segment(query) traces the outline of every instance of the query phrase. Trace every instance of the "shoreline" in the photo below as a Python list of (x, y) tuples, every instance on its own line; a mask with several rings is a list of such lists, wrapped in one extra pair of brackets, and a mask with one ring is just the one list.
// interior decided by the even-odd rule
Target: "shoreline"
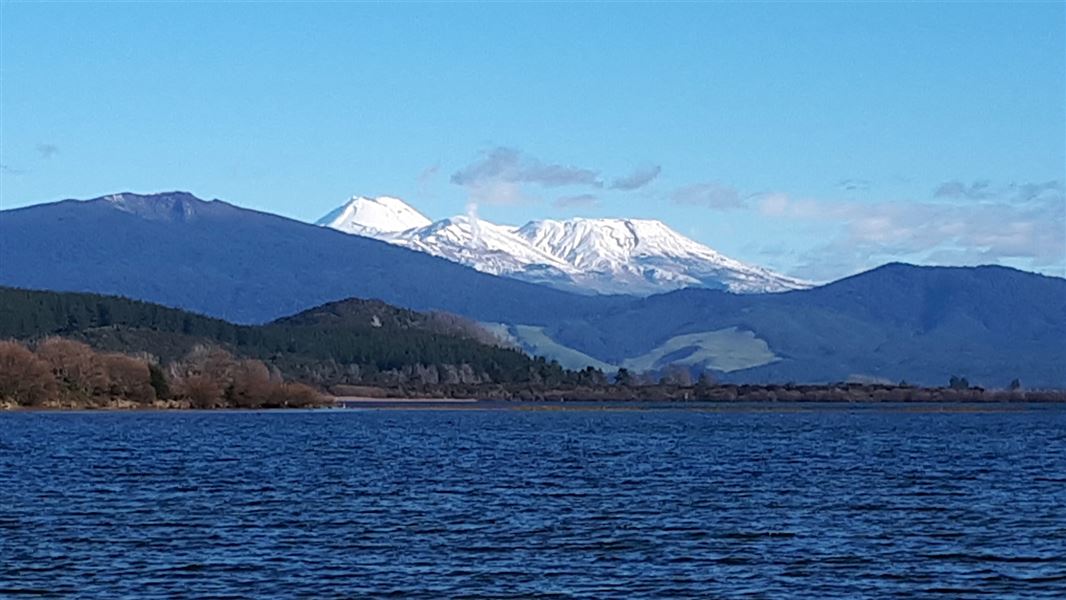
[(543, 400), (491, 400), (432, 398), (406, 399), (380, 399), (370, 398), (359, 401), (339, 403), (333, 410), (477, 410), (545, 412), (617, 411), (766, 412), (825, 412), (881, 410), (895, 412), (929, 413), (940, 412), (964, 413), (1024, 411), (1066, 408), (1066, 402), (973, 401), (923, 402), (870, 401), (849, 402), (845, 401), (764, 401), (648, 400), (563, 401)]
[(187, 408), (154, 406), (36, 407), (24, 406), (0, 407), (0, 414), (31, 413), (126, 413), (285, 413), (387, 411), (444, 410), (548, 412), (622, 412), (626, 411), (736, 413), (777, 413), (858, 412), (877, 411), (920, 414), (939, 413), (972, 413), (1025, 412), (1066, 408), (1066, 402), (984, 401), (895, 402), (891, 401), (734, 401), (730, 402), (698, 400), (669, 401), (655, 400), (568, 401), (540, 400), (502, 400), (463, 398), (395, 398), (337, 397), (336, 402), (314, 407)]
[(364, 396), (334, 396), (332, 400), (334, 404), (376, 404), (381, 403), (404, 404), (423, 404), (432, 403), (447, 404), (467, 404), (485, 402), (476, 398), (455, 398), (433, 397), (388, 398)]

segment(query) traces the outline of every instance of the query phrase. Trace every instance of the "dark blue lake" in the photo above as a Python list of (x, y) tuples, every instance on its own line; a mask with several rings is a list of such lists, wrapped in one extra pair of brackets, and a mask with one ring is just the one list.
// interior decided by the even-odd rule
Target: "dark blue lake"
[(798, 598), (925, 597), (1066, 598), (1066, 409), (1051, 407), (954, 412), (884, 407), (840, 408), (812, 411), (580, 410), (345, 410), (312, 412), (0, 413), (0, 595), (33, 592), (60, 597), (587, 597), (723, 597)]

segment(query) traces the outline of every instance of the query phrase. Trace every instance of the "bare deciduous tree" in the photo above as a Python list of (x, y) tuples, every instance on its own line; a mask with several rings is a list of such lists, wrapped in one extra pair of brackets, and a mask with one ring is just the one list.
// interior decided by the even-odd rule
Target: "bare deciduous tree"
[(109, 393), (113, 398), (124, 398), (138, 403), (145, 404), (153, 402), (156, 398), (154, 389), (151, 384), (150, 371), (146, 362), (123, 354), (109, 353), (100, 357), (106, 371), (110, 386)]
[(55, 396), (55, 380), (48, 363), (42, 360), (21, 344), (11, 341), (0, 341), (0, 400), (8, 400), (17, 404), (34, 406), (42, 404)]
[(81, 342), (53, 336), (46, 338), (36, 345), (36, 355), (48, 363), (53, 374), (68, 391), (81, 396), (99, 396), (109, 393), (110, 381), (104, 364), (90, 346)]

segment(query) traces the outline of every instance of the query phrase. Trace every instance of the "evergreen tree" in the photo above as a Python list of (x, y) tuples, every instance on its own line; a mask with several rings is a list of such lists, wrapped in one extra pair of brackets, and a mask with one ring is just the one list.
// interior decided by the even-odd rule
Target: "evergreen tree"
[(162, 399), (166, 399), (170, 397), (170, 389), (168, 381), (164, 372), (157, 364), (149, 363), (149, 383), (154, 390), (157, 398)]

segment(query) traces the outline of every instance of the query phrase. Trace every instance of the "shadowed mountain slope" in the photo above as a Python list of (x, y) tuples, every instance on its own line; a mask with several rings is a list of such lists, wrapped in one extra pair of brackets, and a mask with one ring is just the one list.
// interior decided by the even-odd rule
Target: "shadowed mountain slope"
[(240, 323), (264, 322), (321, 304), (350, 297), (373, 298), (417, 310), (443, 310), (483, 320), (547, 322), (562, 314), (612, 303), (601, 297), (585, 297), (514, 280), (487, 275), (449, 261), (381, 242), (230, 205), (221, 201), (202, 201), (185, 192), (150, 195), (119, 194), (88, 201), (65, 201), (0, 212), (0, 284), (27, 288), (116, 294), (178, 307)]
[(602, 360), (616, 362), (648, 352), (676, 336), (734, 328), (751, 332), (766, 343), (778, 360), (728, 374), (729, 378), (747, 381), (833, 381), (855, 376), (942, 385), (953, 373), (990, 386), (1005, 386), (1014, 376), (1031, 385), (1066, 386), (1066, 280), (997, 266), (969, 267), (925, 267), (891, 264), (817, 288), (780, 294), (742, 296), (703, 290), (685, 290), (644, 299), (569, 324), (560, 323), (546, 331), (554, 340)]

